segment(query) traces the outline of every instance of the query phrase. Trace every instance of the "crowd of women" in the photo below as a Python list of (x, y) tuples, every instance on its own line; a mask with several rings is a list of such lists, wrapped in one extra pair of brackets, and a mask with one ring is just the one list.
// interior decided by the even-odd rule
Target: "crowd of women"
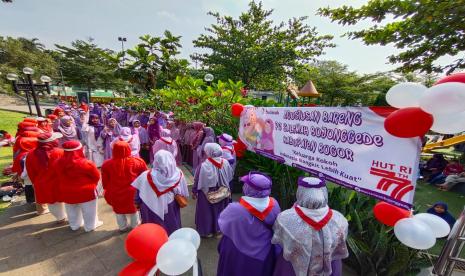
[(200, 235), (205, 238), (217, 237), (221, 239), (218, 248), (219, 254), (218, 275), (341, 275), (341, 259), (348, 257), (346, 243), (348, 223), (341, 214), (329, 208), (327, 192), (324, 179), (307, 177), (299, 179), (296, 204), (291, 208), (282, 212), (277, 201), (270, 196), (272, 184), (271, 178), (262, 173), (253, 171), (240, 178), (243, 183), (243, 195), (238, 202), (232, 202), (231, 189), (236, 163), (233, 137), (226, 133), (216, 136), (213, 129), (200, 122), (186, 123), (175, 120), (172, 114), (150, 110), (146, 112), (134, 112), (111, 105), (67, 105), (61, 104), (46, 118), (27, 118), (19, 124), (14, 145), (14, 172), (24, 180), (28, 201), (35, 201), (39, 215), (49, 211), (60, 224), (68, 223), (72, 230), (91, 231), (103, 224), (98, 218), (97, 203), (100, 185), (106, 202), (113, 208), (119, 229), (123, 231), (136, 227), (140, 223), (155, 223), (164, 227), (169, 234), (182, 227), (180, 210), (187, 205), (187, 199), (190, 195), (184, 173), (179, 166), (184, 162), (192, 167), (194, 181), (191, 191), (196, 203), (195, 225)]

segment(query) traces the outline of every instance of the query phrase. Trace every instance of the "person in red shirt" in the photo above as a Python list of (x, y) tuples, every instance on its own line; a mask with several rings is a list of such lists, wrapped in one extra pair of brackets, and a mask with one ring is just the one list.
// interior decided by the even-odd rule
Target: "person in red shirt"
[(57, 162), (63, 155), (63, 150), (58, 147), (58, 140), (61, 136), (61, 134), (48, 132), (40, 134), (37, 138), (38, 144), (37, 148), (28, 153), (25, 160), (24, 170), (21, 176), (24, 180), (26, 186), (32, 185), (34, 189), (36, 205), (38, 214), (42, 214), (47, 212), (46, 204), (48, 204), (48, 208), (59, 224), (65, 222), (66, 216), (63, 203), (60, 200), (58, 196), (58, 189), (56, 180)]
[(78, 140), (71, 140), (62, 144), (64, 155), (59, 161), (61, 168), (59, 172), (59, 195), (61, 200), (65, 203), (65, 207), (71, 229), (76, 232), (83, 224), (85, 232), (92, 231), (103, 224), (98, 218), (97, 211), (97, 195), (96, 190), (98, 182), (100, 178), (100, 173), (95, 164), (91, 161), (85, 158), (82, 145)]
[[(148, 169), (144, 160), (138, 157), (131, 156), (131, 149), (128, 143), (123, 141), (118, 141), (113, 145), (112, 154), (112, 159), (106, 160), (102, 166), (102, 181), (105, 199), (109, 205), (111, 205), (115, 213), (118, 226), (120, 231), (126, 231), (129, 227), (134, 228), (139, 224), (139, 216), (134, 201), (136, 189), (131, 186), (131, 183), (142, 173)], [(128, 225), (128, 220), (130, 221), (130, 225)]]
[(441, 184), (445, 182), (446, 178), (451, 175), (457, 175), (461, 174), (464, 170), (463, 166), (456, 160), (453, 160), (451, 163), (447, 164), (443, 171), (438, 175), (433, 178), (429, 181), (430, 184), (435, 185)]

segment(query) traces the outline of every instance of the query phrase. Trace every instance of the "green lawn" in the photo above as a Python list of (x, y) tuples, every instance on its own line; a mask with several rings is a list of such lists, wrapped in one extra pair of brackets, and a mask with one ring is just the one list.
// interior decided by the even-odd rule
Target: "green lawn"
[[(15, 135), (17, 129), (17, 125), (26, 115), (22, 113), (11, 112), (5, 111), (0, 110), (0, 130), (4, 130), (8, 131), (11, 135)], [(3, 168), (12, 163), (12, 147), (0, 147), (0, 172), (3, 171)], [(7, 203), (0, 201), (0, 213), (10, 205)], [(0, 184), (10, 179), (6, 177), (0, 174)]]

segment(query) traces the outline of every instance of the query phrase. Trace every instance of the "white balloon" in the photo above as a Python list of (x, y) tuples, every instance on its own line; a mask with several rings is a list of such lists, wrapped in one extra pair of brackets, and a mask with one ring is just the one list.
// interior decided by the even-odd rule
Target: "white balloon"
[(409, 82), (404, 83), (400, 83), (393, 86), (389, 89), (386, 95), (386, 99), (387, 103), (394, 107), (398, 108), (411, 107), (419, 107), (420, 99), (423, 95), (427, 89), (427, 87), (421, 84), (417, 83)]
[(434, 246), (436, 239), (430, 227), (426, 224), (420, 220), (413, 218), (405, 218), (400, 220), (396, 223), (394, 227), (394, 231), (395, 235), (400, 242), (407, 246), (412, 248), (421, 250), (428, 249)]
[(462, 113), (457, 113), (442, 115), (434, 115), (434, 122), (431, 128), (431, 130), (432, 130), (438, 133), (447, 134), (454, 134), (459, 133), (463, 131), (465, 131), (465, 112), (460, 112)]
[(451, 114), (465, 111), (465, 83), (453, 82), (447, 82), (449, 83), (444, 83), (433, 86), (426, 91), (420, 100), (420, 107), (425, 111), (429, 113), (434, 115), (438, 115)]
[(195, 230), (191, 228), (180, 228), (174, 232), (169, 236), (169, 240), (180, 239), (181, 239), (189, 241), (198, 251), (199, 245), (200, 247), (201, 239), (199, 233)]
[(157, 255), (156, 261), (158, 269), (163, 273), (167, 275), (179, 275), (184, 273), (188, 271), (194, 264), (196, 260), (197, 256), (197, 252), (194, 246), (188, 241), (181, 239), (174, 239), (167, 242), (161, 247)]
[(415, 215), (414, 218), (420, 220), (429, 226), (432, 230), (436, 238), (439, 238), (444, 237), (448, 235), (450, 231), (450, 227), (448, 223), (443, 219), (435, 215), (427, 213), (422, 213)]

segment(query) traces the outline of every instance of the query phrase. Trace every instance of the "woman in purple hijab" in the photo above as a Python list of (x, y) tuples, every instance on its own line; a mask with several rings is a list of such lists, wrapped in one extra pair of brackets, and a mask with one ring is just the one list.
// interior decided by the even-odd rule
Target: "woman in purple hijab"
[(161, 138), (156, 141), (155, 142), (152, 148), (153, 155), (155, 155), (158, 151), (163, 150), (165, 150), (171, 152), (175, 158), (175, 160), (178, 153), (178, 149), (176, 141), (171, 137), (171, 131), (167, 129), (163, 129), (161, 132)]
[(206, 144), (209, 143), (215, 143), (215, 134), (214, 130), (210, 127), (204, 127), (203, 130), (203, 134), (204, 132), (203, 138), (200, 143), (195, 149), (193, 153), (193, 164), (192, 166), (193, 168), (194, 173), (197, 167), (197, 166), (201, 164), (206, 158), (206, 157), (204, 149)]
[(220, 230), (218, 224), (218, 218), (221, 212), (226, 208), (230, 201), (229, 196), (216, 203), (211, 203), (207, 198), (208, 193), (216, 191), (222, 186), (229, 189), (229, 184), (233, 177), (233, 172), (231, 167), (226, 159), (222, 158), (222, 151), (221, 146), (215, 143), (209, 143), (205, 145), (205, 150), (207, 158), (197, 169), (195, 175), (193, 189), (192, 187), (193, 198), (197, 200), (195, 219), (196, 228), (201, 237), (211, 237), (214, 235), (220, 235)]
[(79, 139), (75, 124), (74, 125), (73, 119), (69, 116), (64, 116), (60, 118), (60, 125), (58, 126), (58, 130), (63, 136), (60, 140), (60, 144), (62, 144), (67, 141), (75, 140), (79, 140)]
[(274, 198), (270, 197), (272, 182), (268, 176), (258, 172), (251, 172), (240, 180), (244, 182), (243, 190), (244, 196), (241, 197), (240, 201), (230, 204), (221, 214), (218, 221), (219, 226), (223, 236), (219, 244), (218, 249), (220, 255), (217, 272), (217, 276), (239, 276), (248, 275), (265, 276), (272, 275), (275, 261), (275, 249), (271, 242), (273, 235), (272, 227), (277, 217), (281, 210), (278, 203)]
[[(160, 139), (160, 126), (158, 123), (158, 122), (155, 117), (151, 117), (149, 120), (147, 130), (149, 141), (149, 147), (151, 150), (153, 146), (158, 139)], [(150, 150), (150, 161), (152, 164), (153, 160), (153, 152), (154, 151)]]
[(112, 155), (112, 151), (111, 146), (112, 141), (119, 136), (121, 130), (121, 126), (120, 125), (115, 118), (110, 118), (112, 119), (109, 119), (107, 124), (108, 124), (101, 132), (101, 136), (103, 140), (104, 150), (104, 156), (105, 160), (111, 159)]
[(186, 198), (189, 194), (186, 181), (182, 172), (176, 165), (175, 159), (171, 153), (164, 150), (159, 150), (155, 155), (152, 169), (143, 173), (130, 185), (137, 189), (135, 202), (139, 206), (142, 223), (153, 223), (161, 225), (166, 230), (169, 235), (181, 227), (181, 222), (180, 207), (174, 195), (179, 195)]
[(347, 258), (349, 254), (346, 243), (348, 231), (348, 223), (344, 216), (339, 212), (328, 207), (328, 196), (325, 181), (318, 178), (311, 177), (299, 178), (297, 193), (297, 202), (292, 208), (284, 211), (278, 216), (273, 227), (274, 233), (272, 240), (273, 244), (278, 245), (282, 249), (277, 258), (274, 273), (275, 276), (291, 276), (295, 275), (299, 276), (314, 275), (330, 276), (328, 275), (338, 276), (342, 275), (342, 259)]

